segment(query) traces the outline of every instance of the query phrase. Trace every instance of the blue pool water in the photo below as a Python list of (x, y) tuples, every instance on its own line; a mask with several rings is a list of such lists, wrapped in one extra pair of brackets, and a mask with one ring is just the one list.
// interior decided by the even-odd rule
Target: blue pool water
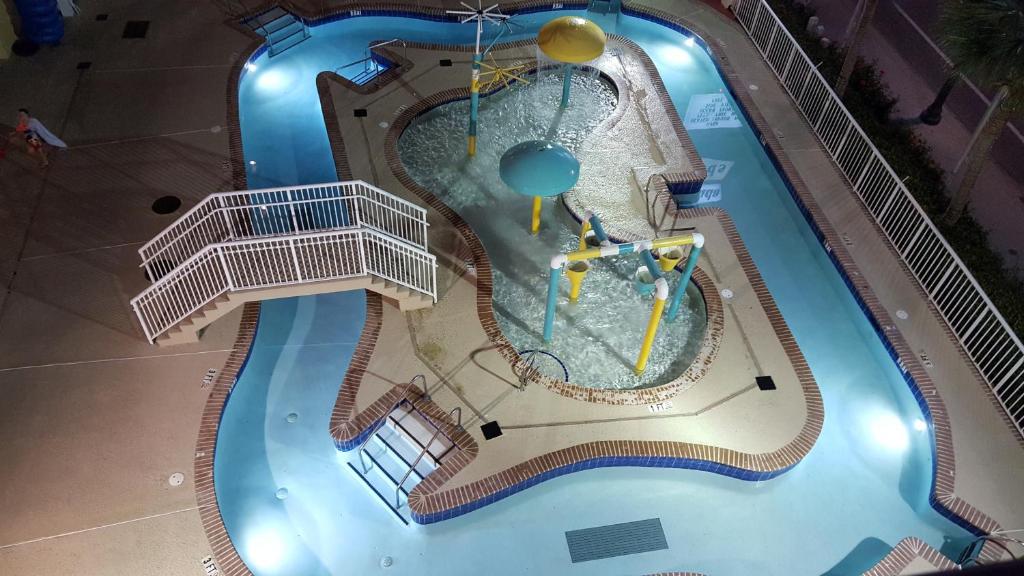
[[(365, 310), (362, 292), (265, 302), (251, 357), (229, 400), (223, 416), (215, 465), (216, 488), (223, 518), (237, 550), (256, 574), (421, 574), (643, 574), (688, 569), (711, 574), (859, 574), (904, 537), (915, 536), (953, 555), (963, 547), (967, 533), (932, 510), (927, 503), (932, 463), (929, 433), (914, 426), (923, 416), (895, 366), (807, 224), (743, 117), (740, 127), (690, 131), (702, 157), (734, 163), (722, 184), (721, 206), (729, 212), (818, 380), (827, 415), (820, 439), (806, 459), (789, 472), (768, 482), (752, 483), (703, 472), (637, 468), (598, 469), (560, 477), (459, 518), (427, 526), (401, 527), (343, 465), (351, 455), (336, 452), (327, 431), (331, 409), (362, 326)], [(386, 34), (418, 41), (471, 42), (471, 27), (401, 18), (367, 17), (315, 27), (311, 39), (271, 61), (261, 56), (239, 86), (242, 133), (251, 187), (335, 180), (335, 173), (314, 83), (316, 73), (359, 58), (367, 43)], [(694, 95), (720, 93), (725, 88), (710, 58), (698, 47), (685, 46), (679, 34), (653, 23), (622, 16), (615, 31), (638, 42), (654, 60), (681, 115)], [(568, 530), (660, 517), (670, 549), (572, 565), (563, 534)], [(531, 35), (546, 20), (566, 12), (550, 12), (519, 17)], [(383, 556), (393, 557), (392, 567), (380, 567)], [(274, 495), (287, 487), (287, 499)]]

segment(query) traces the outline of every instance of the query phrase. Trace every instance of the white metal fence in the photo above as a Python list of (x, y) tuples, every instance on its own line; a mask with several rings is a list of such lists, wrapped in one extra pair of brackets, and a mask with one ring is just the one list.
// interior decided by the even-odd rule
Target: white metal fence
[(427, 242), (426, 210), (360, 180), (304, 186), (219, 193), (212, 194), (194, 207), (139, 250), (148, 277), (154, 282), (170, 272), (209, 245), (226, 241), (270, 237), (349, 228), (368, 228), (391, 236), (425, 250)]
[(362, 228), (217, 243), (206, 246), (130, 301), (150, 342), (228, 291), (266, 288), (371, 275), (390, 281), (436, 300), (436, 258), (425, 250), (372, 229)]
[(842, 171), (970, 356), (1019, 430), (1024, 429), (1024, 347), (976, 281), (842, 103), (805, 53), (764, 0), (738, 0), (733, 6), (736, 16), (818, 136), (822, 144)]

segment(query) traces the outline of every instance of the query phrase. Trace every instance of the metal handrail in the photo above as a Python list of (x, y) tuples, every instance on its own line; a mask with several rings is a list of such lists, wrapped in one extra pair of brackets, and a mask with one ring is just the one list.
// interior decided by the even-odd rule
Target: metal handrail
[(1024, 406), (1019, 397), (1024, 385), (1024, 345), (963, 262), (937, 228), (887, 161), (765, 0), (737, 0), (732, 8), (738, 20), (769, 67), (774, 73), (862, 203), (969, 357), (1018, 431), (1024, 432)]
[[(958, 559), (957, 563), (963, 566), (969, 563), (981, 565), (976, 556), (972, 554), (977, 544), (982, 541), (982, 551), (984, 547), (984, 543), (990, 543), (1000, 548), (1009, 556), (1011, 560), (1017, 560), (1018, 558), (1008, 546), (1003, 541), (1012, 542), (1024, 547), (1024, 541), (1016, 538), (1005, 536), (998, 531), (991, 533), (980, 536), (971, 541), (965, 548)], [(1020, 530), (1005, 531), (1008, 532), (1015, 532)]]
[(364, 474), (368, 473), (370, 469), (366, 464), (363, 454), (366, 446), (370, 439), (386, 424), (387, 420), (391, 413), (396, 408), (404, 402), (409, 402), (411, 406), (415, 409), (414, 402), (410, 401), (406, 397), (407, 392), (418, 379), (422, 381), (423, 385), (423, 394), (420, 399), (429, 399), (426, 380), (424, 374), (417, 374), (400, 389), (399, 398), (391, 407), (386, 415), (374, 426), (372, 430), (360, 444), (358, 448), (358, 453), (361, 465)]
[[(420, 452), (417, 457), (407, 470), (405, 474), (396, 486), (395, 497), (395, 509), (401, 508), (400, 494), (403, 490), (402, 487), (429, 449), (429, 448), (441, 432), (441, 427), (437, 426), (435, 432)], [(448, 413), (450, 417), (457, 412), (456, 423), (457, 428), (461, 429), (461, 420), (462, 412), (461, 407), (457, 406)]]

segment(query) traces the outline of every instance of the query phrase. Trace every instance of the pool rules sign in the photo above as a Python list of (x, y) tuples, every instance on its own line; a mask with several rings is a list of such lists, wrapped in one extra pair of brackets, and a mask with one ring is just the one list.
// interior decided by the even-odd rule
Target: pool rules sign
[(693, 95), (686, 110), (684, 123), (687, 130), (697, 130), (721, 128), (736, 128), (741, 127), (741, 123), (735, 111), (724, 94), (718, 93)]

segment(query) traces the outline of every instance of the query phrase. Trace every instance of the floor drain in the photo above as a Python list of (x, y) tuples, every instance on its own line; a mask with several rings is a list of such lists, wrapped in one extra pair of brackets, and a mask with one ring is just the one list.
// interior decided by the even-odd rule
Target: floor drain
[(733, 298), (734, 294), (732, 290), (727, 288), (721, 290), (721, 295), (723, 299), (729, 300)]
[(388, 568), (392, 566), (394, 562), (393, 558), (390, 556), (383, 556), (380, 562), (381, 567)]
[(289, 493), (287, 489), (288, 488), (281, 488), (276, 491), (275, 496), (280, 500), (284, 500), (288, 497)]
[(289, 423), (295, 423), (298, 419), (298, 414), (293, 412), (287, 415), (286, 420)]
[(908, 312), (902, 309), (898, 309), (896, 313), (897, 318), (902, 319), (900, 320), (905, 320), (909, 318), (909, 316)]
[(150, 23), (150, 21), (128, 21), (125, 26), (123, 31), (122, 38), (129, 39), (142, 39), (146, 37)]
[(161, 215), (171, 214), (179, 209), (181, 205), (181, 200), (175, 196), (170, 195), (161, 197), (154, 201), (151, 207), (154, 212)]
[(184, 474), (179, 472), (175, 472), (169, 476), (168, 481), (169, 485), (175, 487), (182, 485), (184, 481)]

